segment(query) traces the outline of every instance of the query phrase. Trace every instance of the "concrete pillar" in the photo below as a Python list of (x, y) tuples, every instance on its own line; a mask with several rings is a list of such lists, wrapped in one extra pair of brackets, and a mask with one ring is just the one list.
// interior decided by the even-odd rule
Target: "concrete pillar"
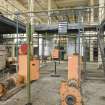
[(40, 37), (39, 40), (39, 55), (42, 59), (42, 57), (43, 53), (42, 55), (43, 45), (43, 40), (42, 35), (38, 36)]
[(44, 53), (45, 49), (44, 50), (45, 46), (45, 39), (43, 37), (42, 42), (42, 61), (44, 57)]
[(44, 55), (47, 57), (50, 56), (50, 47), (49, 44), (50, 46), (50, 41), (49, 40), (45, 40), (46, 42)]
[(98, 48), (98, 65), (100, 66), (102, 63), (101, 55), (100, 48)]
[[(90, 14), (88, 12), (87, 16), (87, 20), (89, 24), (90, 22)], [(90, 9), (87, 10), (90, 12)]]
[(76, 47), (76, 52), (79, 53), (80, 53), (80, 40), (78, 36), (79, 36), (79, 33), (76, 39), (76, 44), (77, 42)]
[[(32, 13), (30, 13), (30, 17), (31, 29), (31, 34), (32, 32), (31, 36), (32, 34), (31, 39), (31, 40), (33, 44), (33, 39), (34, 29), (34, 21), (35, 23), (34, 14)], [(34, 9), (34, 3), (35, 1), (34, 0), (30, 0), (30, 4), (29, 8), (30, 12), (34, 12), (35, 7)], [(33, 56), (34, 51), (33, 53), (33, 45), (31, 47), (31, 53)]]
[(90, 40), (90, 61), (93, 61), (93, 40)]
[(83, 42), (81, 37), (80, 39), (80, 55), (83, 56), (83, 51), (84, 53), (83, 46)]
[(75, 53), (75, 40), (72, 38), (68, 38), (67, 43), (67, 54), (68, 56), (74, 53)]
[(104, 14), (105, 8), (102, 6), (104, 6), (105, 2), (105, 0), (99, 0), (99, 7), (103, 7), (103, 8), (99, 8), (99, 21), (100, 23), (103, 19), (105, 15)]
[(15, 45), (12, 45), (12, 54), (11, 52), (12, 55), (10, 56), (15, 57)]
[[(90, 16), (91, 14), (90, 18), (90, 22), (93, 23), (94, 21), (94, 9), (92, 7), (91, 12)], [(90, 5), (93, 6), (94, 4), (94, 0), (90, 0)]]
[[(31, 20), (30, 18), (32, 29), (32, 35), (34, 32), (34, 26), (33, 28), (34, 24), (34, 20), (35, 22), (34, 15), (33, 13), (30, 14)], [(30, 0), (30, 11), (33, 12), (34, 12), (35, 7), (34, 9), (34, 3), (35, 1), (34, 0)]]
[(50, 13), (51, 9), (51, 0), (48, 0), (48, 24), (51, 24), (51, 11)]

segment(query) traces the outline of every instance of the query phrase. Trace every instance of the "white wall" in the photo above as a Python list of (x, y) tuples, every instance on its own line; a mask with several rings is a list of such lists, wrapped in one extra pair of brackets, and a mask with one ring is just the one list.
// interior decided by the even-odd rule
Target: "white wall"
[(74, 53), (75, 53), (75, 40), (71, 39), (68, 39), (67, 44), (67, 54), (68, 56)]

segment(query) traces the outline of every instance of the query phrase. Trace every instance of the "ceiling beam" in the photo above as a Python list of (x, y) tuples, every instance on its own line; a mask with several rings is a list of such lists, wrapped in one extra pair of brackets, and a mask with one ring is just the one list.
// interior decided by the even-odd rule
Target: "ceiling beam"
[[(22, 6), (26, 9), (27, 9), (28, 12), (28, 6), (25, 6), (29, 4), (28, 3), (24, 5), (25, 4), (21, 1), (23, 0), (16, 0), (21, 3)], [(38, 16), (36, 16), (34, 17), (37, 22), (42, 22), (44, 20), (42, 19)]]

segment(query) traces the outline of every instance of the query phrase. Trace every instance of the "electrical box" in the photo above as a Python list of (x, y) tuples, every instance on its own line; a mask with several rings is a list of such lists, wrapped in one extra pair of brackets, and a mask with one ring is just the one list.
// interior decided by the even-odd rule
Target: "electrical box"
[(59, 59), (60, 55), (60, 50), (58, 49), (53, 49), (52, 54), (52, 58), (55, 59)]

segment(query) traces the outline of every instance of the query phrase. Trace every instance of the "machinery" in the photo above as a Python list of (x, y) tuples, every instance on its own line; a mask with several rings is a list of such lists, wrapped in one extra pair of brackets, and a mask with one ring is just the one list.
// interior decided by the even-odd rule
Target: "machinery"
[[(21, 81), (21, 83), (23, 79), (25, 83), (27, 79), (27, 52), (28, 48), (27, 44), (24, 44), (20, 46), (19, 51), (18, 62), (19, 66), (18, 75), (18, 81)], [(39, 68), (40, 64), (39, 59), (35, 58), (31, 56), (30, 65), (30, 81), (37, 80), (39, 79)]]
[[(19, 68), (18, 72), (18, 76), (17, 74), (13, 76), (2, 82), (0, 82), (0, 98), (4, 96), (9, 92), (7, 91), (10, 91), (15, 88), (21, 87), (26, 85), (27, 77), (27, 52), (28, 48), (27, 44), (24, 44), (20, 46), (19, 49), (18, 64), (19, 65), (18, 70)], [(39, 60), (31, 56), (30, 65), (30, 82), (34, 80), (38, 80), (39, 78), (39, 64), (40, 66)]]
[(54, 50), (53, 48), (52, 55), (52, 59), (56, 60), (59, 59), (60, 55), (60, 53), (59, 49), (55, 48)]
[(61, 101), (61, 105), (82, 105), (82, 99), (80, 91), (80, 83), (81, 75), (80, 77), (81, 73), (81, 70), (80, 72), (79, 67), (80, 63), (79, 65), (80, 59), (80, 58), (78, 54), (74, 54), (68, 57), (68, 80), (66, 81), (62, 81), (61, 87), (60, 89)]
[(7, 94), (8, 91), (12, 89), (16, 86), (16, 77), (11, 77), (6, 80), (1, 82), (0, 83), (0, 98)]

